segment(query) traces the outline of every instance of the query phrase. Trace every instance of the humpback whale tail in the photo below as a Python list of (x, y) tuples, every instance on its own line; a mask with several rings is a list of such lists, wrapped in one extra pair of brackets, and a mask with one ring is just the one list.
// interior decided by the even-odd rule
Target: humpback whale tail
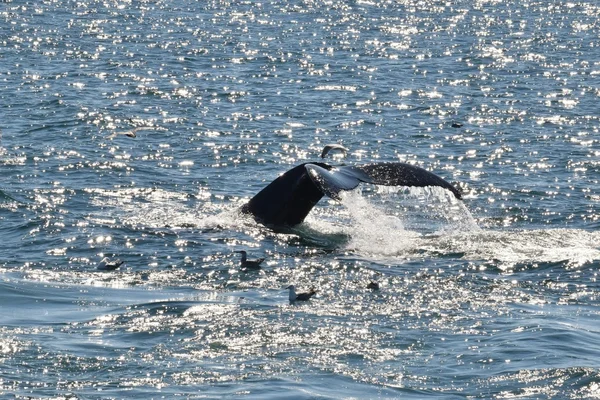
[(253, 215), (258, 221), (266, 225), (275, 227), (286, 226), (292, 226), (302, 223), (311, 210), (324, 195), (337, 200), (340, 200), (340, 192), (354, 189), (361, 183), (390, 186), (406, 186), (419, 187), (436, 186), (444, 188), (452, 192), (457, 199), (461, 199), (461, 193), (452, 185), (440, 177), (422, 168), (404, 163), (378, 163), (354, 166), (331, 166), (325, 163), (316, 162), (300, 164), (277, 178), (257, 194), (246, 204), (242, 208), (242, 212)]
[(321, 158), (326, 158), (327, 154), (334, 150), (340, 150), (344, 157), (348, 151), (349, 150), (345, 147), (341, 145), (337, 144), (329, 144), (325, 146), (324, 147), (321, 154)]

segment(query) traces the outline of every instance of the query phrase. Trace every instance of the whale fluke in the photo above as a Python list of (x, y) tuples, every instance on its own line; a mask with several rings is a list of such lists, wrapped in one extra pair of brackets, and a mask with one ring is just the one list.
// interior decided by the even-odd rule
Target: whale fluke
[(352, 167), (343, 167), (357, 169), (363, 172), (372, 179), (368, 183), (379, 185), (390, 186), (424, 187), (434, 186), (441, 187), (450, 191), (458, 199), (462, 198), (461, 192), (451, 184), (440, 177), (420, 167), (408, 164), (396, 162), (398, 163), (378, 163)]
[(257, 194), (246, 204), (241, 208), (242, 212), (253, 215), (258, 221), (268, 226), (279, 227), (286, 226), (290, 227), (302, 223), (310, 211), (324, 195), (336, 200), (340, 200), (340, 192), (354, 189), (361, 183), (390, 186), (427, 187), (432, 185), (444, 188), (452, 192), (457, 199), (461, 199), (461, 193), (452, 185), (440, 177), (422, 168), (408, 164), (396, 162), (386, 163), (378, 163), (354, 166), (334, 166), (319, 162), (300, 164), (277, 178)]
[[(253, 215), (259, 222), (273, 227), (292, 226), (300, 224), (324, 194), (308, 175), (305, 164), (301, 164), (281, 175), (258, 193), (247, 203), (241, 208), (241, 212)], [(326, 169), (331, 169), (329, 165), (322, 163), (314, 163), (310, 165), (316, 165)]]
[(112, 271), (118, 269), (124, 262), (119, 259), (109, 259), (108, 257), (104, 257), (97, 266), (97, 269), (103, 271)]
[(323, 149), (321, 154), (321, 158), (325, 158), (330, 151), (335, 150), (340, 150), (345, 156), (348, 150), (347, 148), (341, 145), (337, 144), (327, 144), (329, 145), (325, 145)]

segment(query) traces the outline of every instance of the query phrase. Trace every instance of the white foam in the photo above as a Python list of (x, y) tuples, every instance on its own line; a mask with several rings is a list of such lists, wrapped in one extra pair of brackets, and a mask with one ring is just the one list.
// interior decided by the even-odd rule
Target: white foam
[(113, 191), (95, 190), (90, 190), (93, 194), (91, 200), (92, 204), (103, 206), (102, 210), (88, 217), (90, 222), (113, 224), (119, 221), (126, 225), (159, 228), (169, 227), (174, 229), (192, 227), (202, 229), (217, 229), (222, 228), (237, 229), (255, 225), (254, 219), (241, 213), (237, 202), (227, 204), (217, 201), (210, 201), (210, 195), (200, 197), (205, 200), (191, 205), (187, 194), (167, 191), (159, 189), (129, 189)]
[(346, 229), (351, 239), (348, 244), (348, 248), (360, 253), (405, 256), (420, 248), (426, 234), (446, 235), (469, 232), (476, 232), (481, 230), (465, 205), (442, 188), (417, 188), (408, 190), (404, 188), (376, 186), (365, 192), (358, 190), (342, 193), (342, 203), (347, 211), (351, 226)]
[(402, 220), (396, 215), (389, 215), (376, 207), (361, 195), (360, 191), (350, 191), (342, 194), (342, 203), (349, 212), (352, 224), (348, 229), (351, 239), (347, 246), (348, 248), (361, 252), (389, 255), (396, 255), (404, 253), (415, 246), (415, 241), (420, 235), (415, 232), (407, 231), (404, 227)]
[(372, 191), (364, 193), (358, 190), (342, 194), (342, 203), (345, 208), (347, 223), (345, 230), (350, 239), (345, 247), (364, 256), (373, 255), (379, 258), (383, 256), (410, 257), (416, 254), (420, 256), (463, 253), (462, 259), (477, 261), (484, 260), (493, 260), (509, 265), (516, 263), (528, 263), (568, 261), (569, 265), (577, 266), (600, 259), (600, 232), (590, 232), (574, 229), (546, 229), (497, 231), (481, 229), (463, 202), (456, 200), (442, 189), (419, 189), (407, 191), (397, 188), (378, 187)]
[(600, 249), (598, 245), (600, 241), (600, 232), (590, 232), (573, 229), (536, 229), (534, 230), (517, 230), (501, 231), (483, 230), (451, 235), (443, 235), (432, 238), (422, 243), (423, 250), (434, 253), (464, 253), (463, 259), (472, 260), (493, 260), (509, 264), (514, 263), (558, 262), (567, 261), (575, 266), (600, 259)]

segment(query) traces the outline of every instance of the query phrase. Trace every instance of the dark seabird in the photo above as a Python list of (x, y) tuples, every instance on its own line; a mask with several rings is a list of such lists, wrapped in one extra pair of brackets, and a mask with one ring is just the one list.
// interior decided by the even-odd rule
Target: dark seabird
[(362, 182), (376, 185), (395, 186), (422, 187), (436, 186), (444, 188), (452, 192), (457, 199), (461, 199), (461, 193), (452, 185), (440, 177), (422, 168), (409, 164), (397, 162), (376, 163), (350, 166), (333, 166), (320, 162), (313, 162), (300, 164), (281, 175), (249, 200), (241, 209), (243, 213), (252, 215), (258, 222), (276, 229), (291, 227), (302, 223), (310, 211), (324, 195), (336, 200), (341, 200), (340, 192), (354, 189)]
[(337, 144), (327, 144), (323, 149), (321, 154), (321, 158), (325, 158), (328, 153), (333, 150), (340, 150), (343, 154), (345, 156), (348, 150), (347, 148), (341, 145)]
[(380, 288), (378, 283), (373, 281), (370, 281), (368, 285), (367, 284), (367, 289), (370, 289), (374, 291), (378, 291), (379, 289)]
[(260, 264), (266, 259), (262, 258), (251, 260), (247, 259), (247, 252), (243, 250), (238, 250), (240, 251), (234, 251), (237, 253), (241, 253), (242, 256), (240, 264), (241, 267), (247, 269), (261, 269)]
[(107, 257), (104, 257), (100, 262), (97, 267), (98, 270), (107, 271), (112, 271), (118, 269), (124, 262), (119, 259), (111, 260)]
[(308, 301), (311, 297), (317, 293), (315, 289), (311, 288), (310, 292), (300, 293), (296, 293), (294, 285), (290, 285), (285, 289), (289, 289), (289, 302), (292, 303), (296, 301)]
[(112, 134), (107, 137), (108, 139), (112, 139), (119, 135), (123, 135), (134, 138), (137, 137), (136, 133), (141, 130), (155, 130), (156, 128), (157, 127), (149, 126), (140, 126), (127, 131), (117, 132), (112, 133)]

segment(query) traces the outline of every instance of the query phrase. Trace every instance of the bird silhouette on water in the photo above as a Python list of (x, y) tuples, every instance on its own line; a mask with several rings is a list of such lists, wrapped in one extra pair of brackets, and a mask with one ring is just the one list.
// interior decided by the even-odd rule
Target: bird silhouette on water
[(141, 126), (131, 129), (131, 130), (115, 132), (108, 136), (107, 139), (113, 139), (119, 135), (123, 135), (128, 137), (135, 138), (137, 137), (137, 133), (138, 131), (147, 130), (156, 130), (157, 128), (153, 126)]
[(97, 267), (98, 270), (105, 271), (112, 271), (118, 269), (124, 262), (119, 259), (116, 259), (112, 260), (107, 257), (104, 257), (100, 262)]
[(292, 303), (298, 301), (307, 301), (318, 292), (313, 288), (308, 292), (302, 293), (296, 293), (294, 285), (291, 285), (285, 288), (289, 290), (289, 302)]
[(244, 269), (257, 270), (261, 268), (260, 264), (265, 260), (264, 258), (252, 259), (248, 259), (247, 256), (247, 252), (243, 250), (238, 250), (240, 251), (235, 251), (236, 253), (240, 253), (241, 257), (240, 266)]

